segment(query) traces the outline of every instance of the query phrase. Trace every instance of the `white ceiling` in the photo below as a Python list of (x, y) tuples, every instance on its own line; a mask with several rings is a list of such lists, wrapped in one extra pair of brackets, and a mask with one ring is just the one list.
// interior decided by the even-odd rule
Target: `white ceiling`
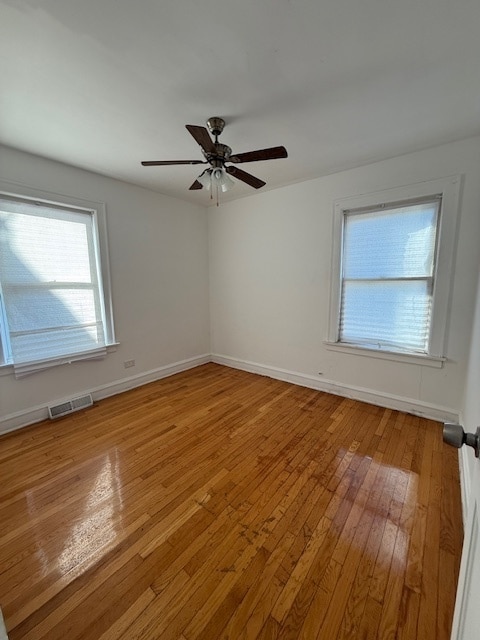
[[(239, 152), (284, 144), (290, 157), (240, 166), (268, 182), (264, 190), (480, 133), (480, 1), (471, 0), (0, 0), (0, 143), (137, 184), (200, 204), (209, 204), (207, 191), (187, 191), (203, 166), (141, 167), (140, 160), (202, 159), (198, 145), (185, 128), (185, 123), (203, 125), (209, 116), (223, 116), (228, 123), (220, 140)], [(231, 199), (253, 193), (252, 188), (237, 181), (234, 189), (221, 199)]]

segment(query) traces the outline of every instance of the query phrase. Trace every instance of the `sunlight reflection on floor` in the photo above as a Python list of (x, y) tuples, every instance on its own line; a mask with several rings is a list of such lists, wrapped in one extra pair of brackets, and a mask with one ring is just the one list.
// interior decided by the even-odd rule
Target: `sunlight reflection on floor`
[[(359, 455), (351, 451), (341, 450), (338, 457), (350, 455), (349, 465), (357, 469), (368, 464), (368, 470), (353, 501), (349, 501), (357, 508), (351, 510), (351, 515), (356, 513), (356, 521), (346, 522), (339, 536), (339, 544), (348, 549), (351, 545), (356, 546), (355, 534), (360, 522), (367, 518), (371, 519), (371, 534), (376, 529), (380, 531), (377, 538), (378, 542), (372, 549), (360, 545), (359, 552), (370, 552), (374, 555), (376, 564), (380, 568), (393, 570), (398, 573), (404, 571), (407, 564), (414, 512), (419, 509), (418, 501), (418, 474), (382, 462), (381, 456), (371, 458)], [(376, 538), (372, 535), (370, 542)]]
[[(90, 489), (85, 488), (85, 497), (81, 506), (81, 513), (72, 523), (65, 523), (66, 527), (56, 530), (57, 538), (55, 548), (60, 546), (58, 537), (64, 536), (64, 540), (55, 562), (59, 574), (63, 575), (82, 564), (84, 570), (97, 561), (100, 554), (123, 530), (123, 486), (120, 474), (120, 461), (118, 451), (113, 449), (98, 459), (98, 471), (94, 474)], [(38, 546), (36, 557), (41, 567), (41, 574), (45, 575), (50, 572), (53, 559), (51, 534), (47, 539), (42, 535), (43, 528), (40, 522), (36, 528), (36, 542)], [(35, 505), (35, 493), (27, 493), (27, 501), (30, 515), (34, 520), (37, 515), (37, 509)]]

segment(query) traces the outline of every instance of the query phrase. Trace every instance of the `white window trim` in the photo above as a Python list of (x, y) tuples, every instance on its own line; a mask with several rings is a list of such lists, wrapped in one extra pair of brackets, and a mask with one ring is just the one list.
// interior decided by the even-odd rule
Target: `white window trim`
[[(330, 306), (328, 329), (328, 336), (324, 343), (327, 349), (339, 352), (437, 367), (442, 367), (446, 359), (446, 343), (449, 320), (455, 255), (459, 202), (462, 177), (458, 175), (377, 192), (339, 199), (334, 204)], [(438, 195), (442, 198), (437, 240), (438, 244), (435, 274), (435, 290), (432, 311), (432, 321), (430, 331), (430, 353), (425, 355), (373, 349), (338, 342), (341, 294), (343, 220), (345, 211), (365, 207), (374, 207), (391, 203)]]
[[(110, 271), (107, 232), (106, 209), (105, 203), (80, 198), (41, 190), (23, 184), (0, 180), (0, 195), (12, 196), (18, 198), (37, 200), (57, 206), (73, 207), (93, 214), (94, 232), (97, 253), (100, 257), (100, 264), (101, 288), (103, 296), (105, 311), (105, 342), (108, 353), (115, 350), (118, 343), (115, 337)], [(13, 364), (3, 361), (4, 355), (0, 344), (0, 355), (2, 359), (0, 363), (0, 375), (7, 375), (13, 372)]]

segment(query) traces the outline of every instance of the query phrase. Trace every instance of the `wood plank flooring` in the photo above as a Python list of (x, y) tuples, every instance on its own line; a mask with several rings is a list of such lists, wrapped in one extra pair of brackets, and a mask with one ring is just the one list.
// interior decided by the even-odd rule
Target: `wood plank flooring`
[(0, 438), (0, 600), (10, 640), (234, 640), (449, 639), (462, 540), (457, 451), (444, 445), (439, 423), (223, 367), (209, 364), (100, 402), (87, 410), (53, 422), (44, 422)]

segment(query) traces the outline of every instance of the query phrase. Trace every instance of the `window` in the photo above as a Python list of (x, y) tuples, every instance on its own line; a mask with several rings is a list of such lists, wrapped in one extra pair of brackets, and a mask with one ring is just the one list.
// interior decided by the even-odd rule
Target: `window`
[(335, 209), (335, 232), (332, 297), (329, 340), (326, 346), (345, 350), (363, 349), (378, 357), (415, 357), (439, 361), (439, 367), (443, 361), (455, 233), (459, 178), (443, 180), (337, 202)]
[(398, 206), (364, 211), (349, 211), (344, 213), (344, 223), (342, 261), (342, 290), (340, 310), (339, 342), (395, 351), (404, 351), (418, 353), (428, 353), (429, 348), (430, 326), (434, 280), (435, 244), (440, 197), (425, 203), (404, 203)]
[(82, 359), (103, 357), (106, 353), (106, 346), (113, 343), (113, 323), (109, 305), (105, 305), (104, 283), (109, 291), (108, 272), (102, 274), (97, 210), (4, 193), (0, 193), (0, 334), (3, 363), (14, 365), (16, 375), (21, 375), (51, 366)]

